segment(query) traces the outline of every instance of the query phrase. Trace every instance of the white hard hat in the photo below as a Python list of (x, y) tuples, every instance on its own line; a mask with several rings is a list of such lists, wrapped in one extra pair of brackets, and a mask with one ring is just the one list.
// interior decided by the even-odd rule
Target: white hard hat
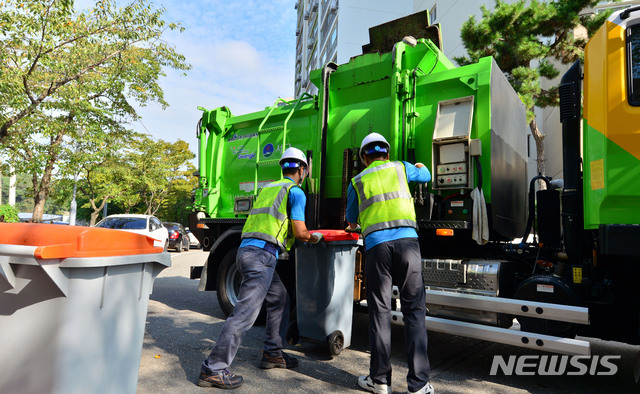
[[(291, 166), (291, 162), (297, 161), (303, 163), (307, 168), (308, 166), (306, 157), (304, 153), (300, 150), (294, 147), (289, 147), (291, 148), (286, 149), (281, 158), (279, 163), (283, 168), (290, 167), (297, 167), (298, 165)], [(290, 164), (285, 167), (285, 163), (289, 163)]]
[[(361, 160), (364, 161), (363, 154), (370, 154), (376, 152), (389, 153), (390, 145), (385, 138), (381, 135), (377, 133), (370, 133), (362, 141), (359, 153)], [(371, 145), (370, 149), (365, 150), (365, 147), (369, 147), (367, 146)]]

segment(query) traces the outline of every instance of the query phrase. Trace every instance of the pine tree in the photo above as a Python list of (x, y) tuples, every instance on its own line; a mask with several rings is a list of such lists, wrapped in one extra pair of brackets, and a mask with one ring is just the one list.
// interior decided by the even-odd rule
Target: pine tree
[(511, 4), (497, 0), (493, 11), (482, 5), (482, 19), (478, 22), (473, 15), (464, 23), (461, 32), (461, 38), (468, 53), (468, 57), (459, 57), (454, 60), (462, 65), (477, 62), (481, 57), (493, 56), (501, 69), (505, 74), (527, 108), (527, 120), (536, 143), (537, 157), (537, 172), (545, 175), (544, 150), (544, 134), (539, 129), (535, 118), (534, 107), (559, 106), (558, 85), (544, 90), (540, 83), (540, 78), (555, 79), (560, 73), (554, 63), (570, 64), (583, 59), (585, 46), (588, 40), (608, 18), (610, 11), (596, 14), (590, 9), (602, 1), (590, 0), (529, 1), (521, 0)]

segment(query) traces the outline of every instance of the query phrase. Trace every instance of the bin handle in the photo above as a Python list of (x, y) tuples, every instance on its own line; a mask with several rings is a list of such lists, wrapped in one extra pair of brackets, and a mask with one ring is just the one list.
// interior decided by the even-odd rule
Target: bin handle
[(54, 245), (37, 247), (20, 245), (10, 245), (4, 244), (0, 246), (0, 255), (4, 255), (4, 258), (0, 258), (0, 275), (6, 278), (7, 281), (14, 289), (16, 285), (16, 278), (12, 268), (11, 269), (12, 256), (18, 258), (12, 263), (16, 264), (40, 266), (64, 295), (67, 296), (69, 285), (69, 279), (63, 272), (59, 265), (40, 261), (39, 259), (57, 259), (56, 254), (68, 251), (74, 245)]
[(41, 259), (59, 259), (66, 258), (73, 255), (76, 251), (76, 246), (73, 244), (58, 244), (56, 245), (52, 245), (40, 246), (36, 248), (33, 254), (36, 258)]

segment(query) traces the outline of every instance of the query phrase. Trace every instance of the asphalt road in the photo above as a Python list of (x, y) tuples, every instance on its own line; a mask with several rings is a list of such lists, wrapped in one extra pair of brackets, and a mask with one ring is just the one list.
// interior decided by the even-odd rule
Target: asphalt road
[[(198, 387), (196, 383), (201, 362), (208, 355), (224, 323), (225, 317), (218, 306), (215, 292), (198, 292), (198, 281), (189, 279), (189, 266), (203, 264), (208, 254), (198, 249), (182, 253), (172, 253), (172, 267), (164, 270), (155, 281), (150, 299), (140, 367), (137, 392), (141, 394), (176, 393), (205, 393), (216, 389)], [(617, 393), (640, 392), (640, 384), (636, 384), (634, 374), (640, 347), (591, 339), (592, 356), (616, 355), (621, 357), (612, 361), (618, 369), (614, 376), (542, 376), (537, 373), (531, 376), (519, 376), (489, 375), (494, 356), (501, 356), (544, 355), (545, 353), (429, 331), (429, 356), (432, 367), (432, 383), (437, 393), (555, 393), (566, 392), (589, 393)], [(363, 392), (357, 386), (357, 377), (367, 374), (369, 359), (367, 332), (367, 315), (357, 312), (354, 316), (352, 346), (333, 359), (328, 355), (326, 345), (306, 342), (286, 350), (300, 360), (300, 366), (293, 370), (272, 369), (263, 371), (258, 365), (265, 327), (257, 326), (249, 330), (230, 370), (244, 377), (244, 384), (233, 393), (306, 393)], [(403, 348), (403, 327), (394, 326), (392, 363), (393, 369), (393, 393), (403, 393), (407, 391), (405, 377), (407, 372)]]

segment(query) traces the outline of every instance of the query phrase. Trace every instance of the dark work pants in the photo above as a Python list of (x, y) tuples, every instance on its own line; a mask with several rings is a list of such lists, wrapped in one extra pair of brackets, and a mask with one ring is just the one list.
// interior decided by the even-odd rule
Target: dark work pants
[(274, 255), (260, 248), (252, 246), (247, 246), (239, 249), (236, 260), (239, 270), (243, 277), (234, 311), (226, 320), (216, 344), (209, 356), (203, 363), (201, 370), (206, 373), (227, 368), (232, 362), (245, 334), (253, 325), (259, 314), (263, 301), (266, 301), (267, 320), (265, 334), (264, 351), (276, 355), (281, 354), (284, 338), (286, 334), (289, 317), (289, 297), (286, 289), (275, 270), (277, 261)]
[(398, 286), (405, 329), (405, 343), (408, 365), (407, 385), (410, 392), (419, 391), (430, 379), (430, 366), (427, 354), (427, 334), (425, 324), (425, 290), (423, 281), (420, 250), (417, 238), (403, 238), (378, 244), (365, 252), (365, 261), (367, 299), (369, 319), (369, 337), (371, 349), (370, 375), (374, 382), (391, 385), (391, 366), (390, 362), (391, 346), (391, 317), (392, 285)]

